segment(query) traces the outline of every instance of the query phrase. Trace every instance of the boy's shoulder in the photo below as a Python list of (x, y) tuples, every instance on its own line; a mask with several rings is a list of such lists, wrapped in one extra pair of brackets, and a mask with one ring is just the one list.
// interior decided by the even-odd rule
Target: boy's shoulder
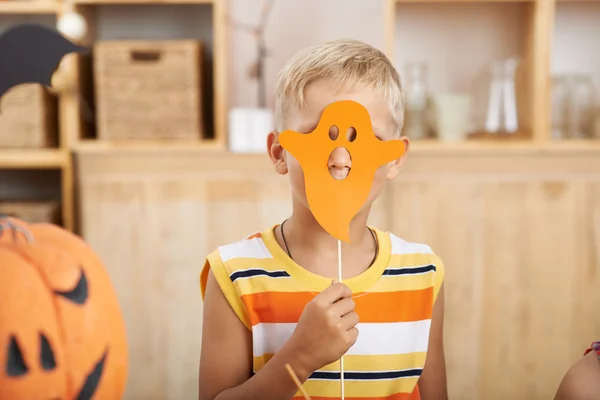
[(229, 263), (238, 259), (267, 259), (273, 257), (266, 244), (265, 241), (270, 239), (264, 237), (268, 235), (268, 230), (262, 230), (253, 232), (238, 240), (217, 246), (208, 256), (208, 261), (217, 261), (221, 263)]
[(260, 269), (263, 273), (267, 274), (277, 266), (273, 255), (270, 249), (272, 249), (274, 240), (273, 227), (260, 231), (256, 231), (238, 240), (220, 245), (215, 248), (207, 255), (201, 271), (201, 284), (203, 296), (207, 280), (209, 270), (213, 271), (216, 279), (222, 285), (230, 285), (237, 279), (244, 277), (245, 274), (255, 274)]
[(434, 296), (434, 302), (445, 279), (445, 267), (443, 262), (439, 256), (435, 253), (430, 245), (424, 243), (412, 242), (404, 239), (390, 232), (385, 232), (389, 240), (390, 252), (390, 256), (386, 272), (387, 276), (408, 277), (410, 276), (416, 279), (431, 279), (431, 284), (433, 284)]
[(424, 260), (434, 260), (441, 263), (441, 260), (429, 244), (407, 240), (390, 231), (379, 229), (375, 227), (370, 227), (375, 230), (379, 238), (384, 240), (381, 246), (388, 246), (391, 257), (391, 262), (401, 259), (409, 263), (419, 259)]
[(391, 248), (391, 254), (395, 255), (426, 254), (436, 256), (432, 249), (430, 245), (424, 243), (414, 242), (409, 241), (402, 238), (391, 232), (385, 232), (389, 237), (390, 244)]
[(221, 290), (240, 319), (249, 328), (249, 318), (241, 301), (238, 284), (245, 281), (249, 277), (259, 275), (277, 276), (282, 273), (278, 268), (278, 264), (269, 248), (274, 240), (273, 227), (260, 231), (256, 231), (236, 241), (220, 245), (215, 248), (207, 255), (200, 274), (200, 286), (202, 299), (205, 298), (209, 272), (211, 271)]
[(218, 246), (212, 251), (211, 255), (218, 256), (221, 262), (226, 263), (237, 258), (269, 258), (271, 255), (268, 250), (263, 239), (263, 232), (256, 231), (239, 240)]

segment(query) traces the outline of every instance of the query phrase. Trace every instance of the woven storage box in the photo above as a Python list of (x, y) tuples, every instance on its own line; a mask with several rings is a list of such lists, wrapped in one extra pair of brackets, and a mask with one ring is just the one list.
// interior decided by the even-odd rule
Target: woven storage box
[(173, 40), (155, 41), (137, 40), (135, 41), (110, 41), (98, 42), (94, 48), (94, 70), (96, 105), (97, 133), (98, 139), (202, 139), (204, 131), (202, 93), (202, 42), (194, 40)]
[(53, 147), (57, 146), (56, 115), (56, 109), (54, 99), (41, 84), (23, 84), (13, 88), (2, 97), (0, 104), (0, 148), (42, 148)]
[(46, 222), (56, 224), (58, 224), (60, 217), (60, 206), (58, 202), (49, 201), (47, 202), (34, 202), (29, 201), (25, 202), (0, 202), (0, 214), (11, 216), (22, 220), (28, 223), (35, 223)]

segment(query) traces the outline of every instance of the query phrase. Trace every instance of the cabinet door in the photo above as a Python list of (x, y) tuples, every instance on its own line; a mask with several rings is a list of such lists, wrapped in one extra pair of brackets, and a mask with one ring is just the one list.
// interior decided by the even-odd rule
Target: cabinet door
[(520, 179), (497, 181), (469, 176), (459, 176), (452, 178), (397, 182), (391, 191), (391, 230), (407, 240), (428, 243), (444, 261), (446, 268), (445, 291), (445, 351), (450, 398), (471, 399), (552, 399), (562, 376), (591, 340), (596, 340), (600, 331), (600, 319), (592, 315), (600, 304), (600, 223), (600, 184), (577, 180)]

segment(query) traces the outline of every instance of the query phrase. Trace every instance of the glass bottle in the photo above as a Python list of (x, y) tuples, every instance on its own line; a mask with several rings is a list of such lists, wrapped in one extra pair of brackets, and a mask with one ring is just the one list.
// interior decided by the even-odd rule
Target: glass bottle
[(412, 139), (425, 139), (429, 134), (428, 111), (429, 96), (426, 77), (427, 71), (425, 64), (419, 63), (409, 63), (406, 67), (407, 72), (406, 77), (406, 106), (405, 121), (403, 134)]
[(484, 130), (489, 133), (515, 133), (519, 128), (517, 112), (516, 89), (515, 79), (518, 62), (515, 58), (506, 60), (493, 62), (490, 67), (491, 78), (489, 86), (488, 102), (488, 106)]
[(560, 75), (552, 77), (552, 92), (551, 99), (552, 103), (551, 116), (551, 136), (553, 140), (561, 140), (567, 138), (567, 112), (568, 90), (567, 80), (565, 76)]
[(569, 93), (567, 105), (568, 125), (568, 137), (575, 139), (591, 138), (593, 129), (595, 105), (594, 91), (594, 87), (590, 76), (579, 74), (572, 74), (568, 76), (568, 83)]

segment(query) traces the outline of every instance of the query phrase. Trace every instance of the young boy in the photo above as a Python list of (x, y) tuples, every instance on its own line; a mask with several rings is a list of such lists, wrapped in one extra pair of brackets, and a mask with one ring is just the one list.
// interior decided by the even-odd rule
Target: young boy
[[(341, 398), (339, 358), (344, 357), (345, 399), (410, 399), (443, 400), (447, 398), (444, 352), (442, 339), (444, 306), (444, 265), (427, 245), (406, 242), (392, 234), (366, 225), (371, 205), (379, 195), (384, 183), (397, 175), (404, 161), (405, 156), (380, 168), (377, 172), (367, 201), (350, 225), (351, 244), (342, 242), (343, 283), (337, 283), (337, 240), (322, 229), (311, 213), (306, 199), (304, 178), (300, 165), (278, 142), (278, 133), (288, 129), (307, 134), (315, 129), (324, 108), (330, 103), (341, 100), (356, 100), (368, 110), (375, 134), (382, 140), (400, 139), (409, 144), (400, 134), (403, 122), (403, 95), (399, 75), (384, 54), (369, 45), (353, 40), (338, 40), (304, 50), (297, 54), (280, 73), (276, 91), (276, 131), (269, 134), (266, 146), (276, 172), (291, 178), (293, 214), (283, 222), (235, 243), (221, 246), (208, 256), (201, 274), (201, 288), (204, 301), (203, 327), (199, 379), (199, 400), (278, 400), (295, 398), (298, 391), (284, 366), (289, 362), (313, 400)], [(334, 179), (344, 179), (351, 169), (352, 163), (347, 151), (337, 148), (327, 162)], [(329, 136), (361, 134), (354, 131), (338, 132), (333, 126)]]

